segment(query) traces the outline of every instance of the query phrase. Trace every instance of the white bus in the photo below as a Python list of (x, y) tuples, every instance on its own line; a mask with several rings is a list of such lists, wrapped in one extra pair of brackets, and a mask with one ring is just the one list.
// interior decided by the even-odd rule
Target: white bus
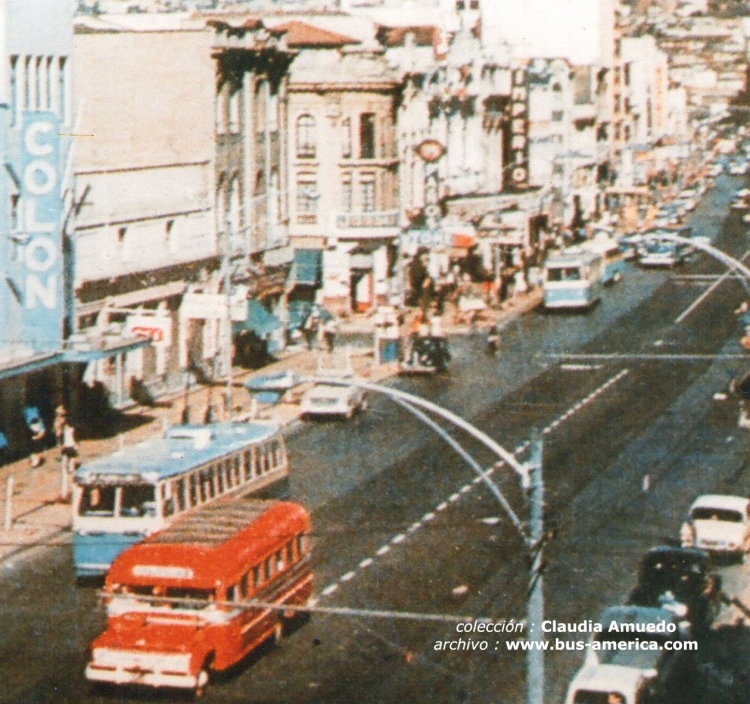
[(82, 465), (76, 472), (73, 496), (73, 557), (76, 576), (80, 578), (105, 575), (116, 556), (126, 548), (169, 524), (178, 517), (229, 494), (249, 494), (265, 490), (288, 477), (289, 467), (286, 451), (278, 426), (260, 422), (173, 426), (161, 437), (151, 439)]
[(544, 265), (543, 288), (543, 304), (546, 309), (589, 309), (601, 298), (603, 261), (600, 253), (588, 251), (578, 247), (573, 247), (548, 257)]

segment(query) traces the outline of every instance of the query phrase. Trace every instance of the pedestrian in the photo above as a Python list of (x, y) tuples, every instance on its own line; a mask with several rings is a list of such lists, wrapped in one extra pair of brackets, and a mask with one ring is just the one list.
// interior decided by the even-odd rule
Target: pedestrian
[(42, 420), (36, 407), (28, 407), (24, 409), (24, 414), (30, 435), (30, 445), (31, 449), (30, 458), (30, 463), (32, 468), (38, 468), (43, 462), (43, 442), (46, 435), (46, 429)]
[(326, 323), (324, 327), (324, 337), (329, 354), (334, 351), (335, 339), (338, 329), (338, 323), (336, 319), (332, 317)]
[(74, 426), (65, 420), (62, 426), (61, 457), (62, 465), (62, 470), (68, 474), (72, 474), (76, 467), (76, 459), (78, 456), (78, 449), (76, 439)]
[(63, 444), (63, 430), (67, 417), (67, 412), (64, 405), (60, 404), (55, 410), (55, 416), (53, 426), (53, 431), (55, 435), (56, 445), (61, 448)]
[(319, 323), (317, 314), (314, 310), (307, 318), (303, 326), (303, 332), (307, 345), (308, 350), (312, 350), (318, 333)]

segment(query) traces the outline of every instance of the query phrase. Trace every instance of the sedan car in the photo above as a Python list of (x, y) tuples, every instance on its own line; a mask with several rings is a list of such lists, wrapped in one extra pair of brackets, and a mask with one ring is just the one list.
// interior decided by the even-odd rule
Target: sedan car
[(721, 577), (713, 573), (709, 556), (705, 551), (693, 548), (683, 547), (660, 546), (649, 550), (643, 558), (638, 571), (638, 582), (630, 594), (627, 603), (631, 605), (668, 608), (683, 611), (683, 615), (690, 624), (694, 634), (706, 633), (718, 612), (721, 589)]
[(352, 418), (355, 413), (366, 408), (365, 390), (351, 386), (342, 386), (330, 384), (318, 384), (306, 392), (302, 398), (300, 410), (303, 417), (320, 417), (327, 416), (331, 417)]
[(713, 552), (741, 556), (750, 549), (750, 499), (744, 497), (721, 495), (705, 495), (698, 498), (690, 508), (687, 521), (681, 532), (683, 543)]
[(639, 264), (643, 267), (674, 267), (684, 262), (688, 254), (688, 247), (684, 245), (672, 241), (654, 238), (645, 238), (638, 248), (638, 258)]

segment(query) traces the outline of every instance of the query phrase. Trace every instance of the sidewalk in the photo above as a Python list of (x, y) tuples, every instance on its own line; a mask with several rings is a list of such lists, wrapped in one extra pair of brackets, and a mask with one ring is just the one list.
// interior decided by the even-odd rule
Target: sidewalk
[[(40, 468), (32, 469), (27, 457), (0, 467), (0, 561), (34, 546), (66, 543), (70, 541), (71, 505), (60, 499), (62, 478), (58, 450), (53, 447), (45, 452), (45, 462)], [(327, 368), (346, 365), (346, 337), (353, 336), (360, 342), (373, 332), (372, 316), (355, 314), (342, 323), (336, 350), (332, 354), (317, 350), (308, 350), (302, 345), (293, 346), (284, 351), (276, 362), (257, 370), (235, 373), (233, 377), (233, 406), (236, 416), (248, 413), (251, 406), (251, 396), (242, 384), (249, 378), (292, 371), (301, 375), (315, 375), (319, 364)], [(112, 437), (80, 440), (79, 445), (80, 463), (142, 441), (162, 431), (168, 426), (180, 422), (185, 402), (185, 394), (181, 392), (161, 399), (156, 407), (135, 407), (125, 413), (130, 428)], [(397, 364), (374, 365), (372, 345), (351, 347), (348, 354), (355, 374), (371, 382), (380, 382), (397, 374)], [(541, 301), (541, 290), (533, 289), (506, 302), (501, 310), (487, 311), (487, 321), (478, 325), (484, 327), (495, 321), (503, 328), (515, 318), (535, 308)], [(226, 385), (192, 387), (187, 395), (191, 421), (200, 422), (208, 401), (221, 407)], [(287, 395), (284, 401), (269, 409), (261, 408), (261, 417), (270, 418), (285, 426), (297, 421), (299, 416), (299, 399), (304, 390), (300, 388)], [(444, 333), (448, 336), (465, 334), (471, 331), (470, 325), (454, 325), (452, 311), (447, 311), (442, 319)], [(11, 530), (4, 530), (8, 479), (12, 477)]]

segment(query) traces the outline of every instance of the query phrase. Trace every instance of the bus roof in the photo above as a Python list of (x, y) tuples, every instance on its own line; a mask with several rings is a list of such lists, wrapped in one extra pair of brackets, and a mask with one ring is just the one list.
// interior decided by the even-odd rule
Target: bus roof
[(254, 422), (250, 423), (221, 423), (205, 425), (179, 425), (170, 427), (162, 437), (150, 439), (109, 455), (95, 459), (81, 466), (76, 473), (76, 481), (80, 484), (103, 483), (109, 481), (113, 483), (129, 482), (133, 483), (150, 482), (187, 472), (191, 469), (239, 450), (248, 445), (266, 440), (278, 432), (278, 425)]
[(545, 267), (564, 267), (575, 266), (583, 264), (588, 264), (601, 259), (601, 254), (575, 247), (567, 249), (561, 252), (550, 255), (545, 262)]
[(107, 584), (126, 584), (134, 586), (156, 585), (210, 589), (236, 582), (249, 566), (256, 564), (301, 532), (310, 532), (309, 515), (305, 508), (296, 503), (272, 500), (260, 500), (243, 497), (228, 497), (187, 515), (162, 531), (123, 551), (114, 561), (107, 577)]

